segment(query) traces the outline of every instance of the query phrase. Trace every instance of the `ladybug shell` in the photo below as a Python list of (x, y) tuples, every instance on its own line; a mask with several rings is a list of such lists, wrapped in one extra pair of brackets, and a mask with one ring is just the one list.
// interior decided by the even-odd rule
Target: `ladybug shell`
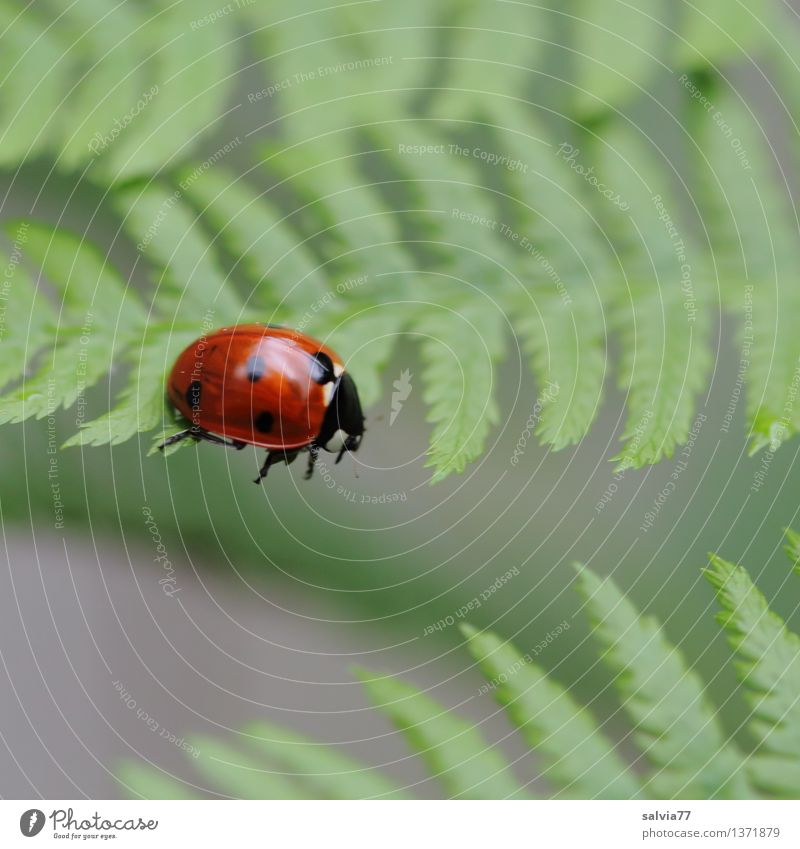
[(234, 440), (271, 449), (297, 449), (310, 445), (320, 433), (338, 379), (344, 370), (341, 357), (318, 341), (297, 331), (258, 324), (248, 324), (221, 329), (195, 341), (179, 355), (169, 376), (168, 392), (171, 402), (192, 425)]

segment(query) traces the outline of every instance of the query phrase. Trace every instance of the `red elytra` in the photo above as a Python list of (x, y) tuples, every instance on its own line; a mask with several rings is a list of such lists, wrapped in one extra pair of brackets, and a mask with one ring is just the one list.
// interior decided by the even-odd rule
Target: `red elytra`
[(364, 431), (364, 419), (356, 387), (338, 354), (312, 337), (288, 328), (257, 324), (248, 324), (219, 329), (193, 342), (177, 358), (168, 379), (168, 395), (175, 407), (190, 424), (185, 430), (166, 440), (161, 448), (187, 437), (240, 448), (248, 444), (268, 448), (268, 455), (256, 483), (260, 482), (276, 462), (292, 462), (301, 450), (309, 451), (308, 478), (321, 448), (338, 454), (337, 463), (346, 451), (357, 451)]

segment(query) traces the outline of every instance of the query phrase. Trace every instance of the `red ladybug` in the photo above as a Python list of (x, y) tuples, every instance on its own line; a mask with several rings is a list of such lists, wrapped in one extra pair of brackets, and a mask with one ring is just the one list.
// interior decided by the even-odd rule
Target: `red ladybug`
[(168, 395), (175, 408), (192, 424), (187, 429), (167, 439), (161, 448), (187, 438), (206, 441), (240, 449), (249, 444), (266, 448), (268, 452), (256, 483), (260, 483), (272, 465), (282, 461), (290, 464), (303, 449), (310, 453), (306, 478), (310, 479), (320, 448), (337, 454), (337, 464), (346, 451), (354, 452), (359, 447), (364, 430), (364, 418), (356, 386), (336, 353), (318, 341), (300, 332), (272, 325), (248, 324), (220, 329), (195, 341), (179, 355), (169, 376)]

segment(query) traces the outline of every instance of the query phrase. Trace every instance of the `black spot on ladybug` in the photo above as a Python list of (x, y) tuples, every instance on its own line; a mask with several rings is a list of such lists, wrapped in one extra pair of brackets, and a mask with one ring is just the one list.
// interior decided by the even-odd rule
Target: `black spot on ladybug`
[(201, 400), (202, 388), (201, 382), (198, 380), (193, 380), (190, 384), (186, 392), (186, 403), (194, 410), (199, 409)]
[(269, 411), (262, 411), (255, 419), (254, 423), (257, 431), (263, 433), (267, 433), (271, 431), (274, 423), (274, 417)]
[(316, 383), (323, 385), (334, 380), (335, 376), (333, 363), (330, 357), (323, 352), (319, 352), (312, 356), (315, 362), (312, 371), (312, 376)]
[(252, 382), (256, 382), (262, 378), (266, 370), (266, 365), (263, 359), (257, 356), (252, 356), (247, 360), (246, 367), (246, 372), (248, 380)]

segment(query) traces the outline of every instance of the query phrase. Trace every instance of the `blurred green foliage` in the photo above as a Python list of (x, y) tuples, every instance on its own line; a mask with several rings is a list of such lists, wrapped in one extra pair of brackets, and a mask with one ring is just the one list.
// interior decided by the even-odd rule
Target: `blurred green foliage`
[[(795, 798), (800, 794), (798, 723), (800, 680), (800, 639), (772, 612), (744, 569), (713, 555), (705, 576), (716, 589), (721, 611), (718, 616), (739, 659), (742, 688), (750, 706), (749, 743), (754, 752), (745, 754), (726, 735), (699, 676), (688, 667), (655, 620), (642, 616), (612, 582), (580, 566), (577, 585), (601, 649), (601, 660), (612, 674), (638, 750), (635, 766), (627, 764), (601, 726), (533, 658), (493, 634), (462, 625), (470, 653), (488, 680), (480, 692), (493, 692), (511, 722), (538, 757), (537, 765), (555, 797), (628, 799)], [(201, 753), (195, 765), (216, 794), (238, 798), (398, 798), (406, 792), (368, 767), (337, 754), (335, 750), (271, 725), (258, 723), (237, 733), (233, 746), (210, 738), (192, 738), (192, 749)], [(400, 679), (357, 671), (370, 700), (402, 734), (449, 798), (528, 798), (530, 793), (498, 751), (489, 746), (478, 728)], [(119, 770), (120, 780), (129, 792), (149, 798), (184, 798), (203, 786), (177, 783), (155, 770), (131, 761)], [(797, 561), (797, 536), (790, 531), (790, 555)], [(549, 635), (556, 639), (564, 630), (563, 625)]]
[[(566, 558), (610, 563), (629, 595), (660, 610), (671, 638), (719, 688), (728, 729), (737, 728), (746, 708), (727, 699), (737, 682), (705, 613), (710, 596), (688, 565), (726, 537), (726, 550), (763, 554), (762, 588), (791, 617), (772, 558), (775, 529), (792, 521), (800, 487), (790, 446), (773, 455), (800, 425), (796, 395), (798, 227), (794, 198), (798, 148), (797, 21), (778, 1), (629, 4), (613, 0), (541, 4), (509, 2), (255, 2), (221, 16), (217, 0), (142, 3), (78, 0), (67, 7), (0, 0), (0, 150), (7, 231), (0, 361), (2, 441), (2, 521), (45, 528), (53, 513), (48, 446), (82, 445), (56, 452), (68, 530), (104, 534), (124, 546), (146, 540), (141, 507), (151, 507), (170, 551), (229, 572), (234, 581), (296, 582), (311, 602), (341, 599), (343, 615), (398, 629), (411, 639), (476, 595), (514, 562), (523, 568), (513, 590), (475, 612), (474, 622), (530, 646), (573, 609), (564, 598)], [(163, 377), (179, 347), (199, 335), (209, 314), (218, 325), (248, 319), (285, 322), (327, 339), (344, 355), (372, 409), (363, 456), (381, 490), (416, 492), (389, 520), (379, 506), (356, 511), (324, 486), (251, 492), (245, 482), (257, 458), (200, 450), (147, 459), (154, 434), (174, 425), (163, 401)], [(648, 468), (686, 442), (699, 409), (720, 417), (740, 394), (728, 443), (704, 427), (680, 496), (665, 504), (656, 532), (639, 533), (641, 515), (675, 466)], [(581, 651), (578, 627), (551, 650), (576, 682), (576, 697), (613, 712), (607, 676)], [(401, 360), (424, 382), (424, 398), (412, 398), (401, 437), (378, 420), (391, 392), (387, 364)], [(428, 456), (440, 495), (421, 494), (403, 470), (405, 444)], [(540, 399), (536, 429), (544, 447), (528, 445), (517, 477), (504, 477), (519, 433)], [(774, 466), (758, 493), (737, 445), (745, 440)], [(595, 509), (614, 472), (597, 470), (598, 455), (616, 460), (621, 503), (601, 513)], [(625, 409), (620, 428), (602, 412)], [(429, 638), (455, 646), (455, 630)]]

